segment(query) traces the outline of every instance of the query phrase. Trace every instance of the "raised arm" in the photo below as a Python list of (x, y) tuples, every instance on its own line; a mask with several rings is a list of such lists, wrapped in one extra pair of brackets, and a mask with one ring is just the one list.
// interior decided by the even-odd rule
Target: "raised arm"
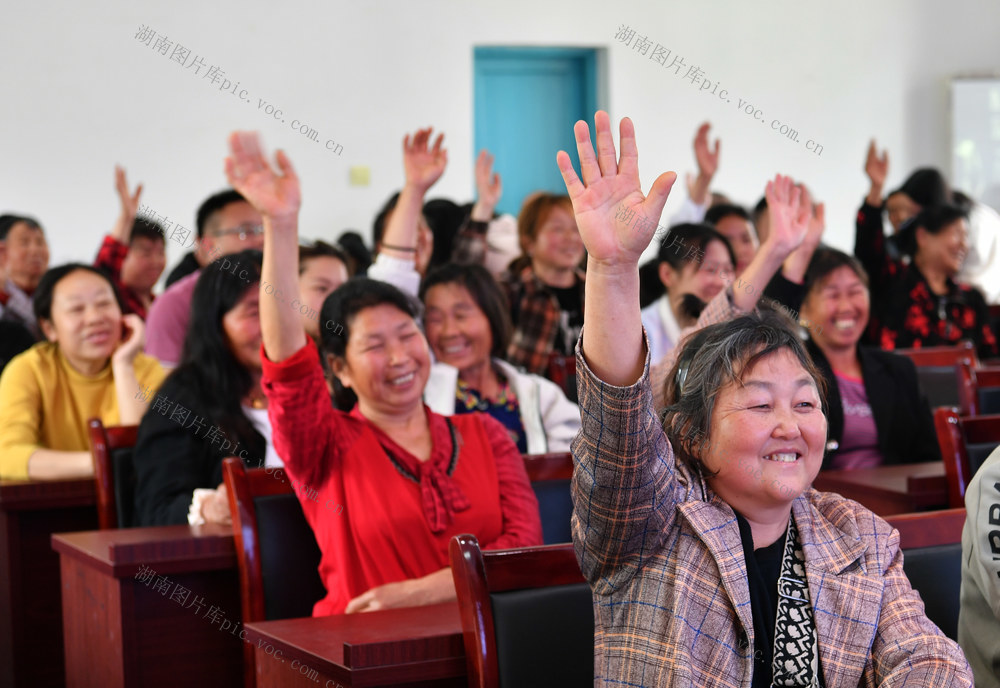
[(632, 122), (626, 117), (620, 124), (621, 157), (617, 158), (608, 115), (602, 111), (595, 116), (597, 156), (590, 142), (589, 128), (585, 122), (579, 120), (574, 128), (583, 181), (577, 175), (566, 151), (558, 151), (557, 161), (573, 205), (578, 227), (588, 252), (588, 261), (584, 308), (583, 355), (596, 376), (605, 382), (618, 386), (635, 384), (643, 371), (645, 355), (639, 304), (638, 260), (641, 254), (651, 241), (656, 228), (652, 222), (636, 223), (635, 227), (615, 221), (616, 209), (621, 206), (647, 218), (659, 218), (677, 174), (670, 172), (660, 174), (645, 197), (639, 184), (636, 140)]
[(121, 207), (119, 216), (114, 225), (109, 235), (122, 244), (129, 244), (131, 229), (138, 211), (143, 185), (139, 183), (133, 195), (129, 193), (126, 172), (121, 166), (115, 166), (115, 184)]
[[(768, 182), (765, 192), (771, 214), (771, 232), (746, 269), (727, 289), (713, 298), (702, 312), (696, 324), (682, 332), (682, 340), (703, 328), (727, 320), (754, 309), (774, 275), (790, 255), (799, 250), (810, 229), (810, 208), (802, 202), (802, 195), (790, 178), (777, 175), (774, 180)], [(659, 361), (653, 362), (649, 373), (656, 407), (661, 408), (665, 405), (664, 384), (680, 352), (679, 346), (671, 350)]]
[[(264, 157), (257, 134), (252, 132), (234, 132), (229, 139), (231, 153), (224, 163), (229, 183), (262, 215), (265, 234), (259, 309), (264, 349), (269, 360), (277, 363), (289, 358), (306, 344), (306, 336), (298, 312), (287, 305), (298, 293), (298, 239), (297, 228), (298, 214), (301, 201), (299, 181), (285, 153), (279, 150), (275, 155), (278, 171), (274, 170)], [(273, 286), (273, 291), (265, 294), (264, 285)]]
[(427, 147), (434, 130), (427, 128), (416, 131), (412, 139), (408, 134), (404, 139), (404, 156), (405, 184), (385, 229), (380, 250), (392, 257), (403, 259), (416, 259), (418, 225), (426, 193), (441, 176), (447, 165), (447, 151), (442, 146), (444, 134), (439, 134), (432, 147)]
[(462, 264), (483, 264), (486, 256), (488, 226), (493, 217), (493, 213), (502, 195), (502, 184), (499, 174), (493, 172), (493, 156), (484, 149), (478, 156), (475, 171), (477, 198), (469, 217), (459, 230), (452, 248), (451, 261)]
[(416, 131), (411, 140), (410, 134), (404, 138), (403, 155), (405, 182), (395, 207), (388, 220), (375, 260), (367, 272), (369, 277), (392, 284), (405, 293), (415, 298), (419, 288), (418, 252), (423, 250), (430, 251), (430, 247), (424, 247), (419, 240), (419, 224), (426, 192), (442, 175), (447, 164), (447, 151), (442, 148), (443, 134), (439, 134), (433, 147), (427, 147), (433, 130), (429, 128)]
[(880, 158), (877, 154), (874, 139), (870, 144), (866, 156), (865, 171), (870, 180), (870, 190), (857, 215), (854, 254), (862, 264), (868, 274), (872, 306), (880, 303), (889, 285), (900, 267), (890, 256), (886, 244), (882, 218), (882, 191), (888, 168), (888, 155), (885, 150)]
[(655, 233), (655, 222), (645, 221), (634, 226), (616, 221), (615, 211), (621, 206), (643, 217), (659, 217), (676, 175), (672, 172), (661, 174), (652, 185), (648, 198), (640, 191), (635, 136), (631, 120), (623, 119), (620, 126), (621, 156), (617, 161), (608, 115), (599, 111), (595, 117), (598, 152), (595, 156), (586, 122), (577, 122), (575, 130), (582, 175), (578, 178), (565, 152), (560, 151), (557, 160), (573, 204), (577, 224), (590, 255), (587, 270), (584, 329), (577, 358), (582, 428), (572, 446), (575, 466), (572, 484), (574, 542), (583, 572), (597, 594), (608, 594), (626, 582), (668, 535), (676, 515), (675, 502), (681, 496), (673, 453), (653, 409), (648, 381), (643, 374), (648, 354), (644, 345), (638, 294), (638, 258)]
[(699, 128), (694, 139), (693, 147), (698, 167), (698, 176), (688, 182), (688, 190), (690, 198), (695, 204), (707, 207), (710, 201), (710, 185), (718, 169), (719, 161), (720, 142), (717, 138), (714, 143), (714, 149), (710, 148), (708, 135), (711, 124), (705, 121)]

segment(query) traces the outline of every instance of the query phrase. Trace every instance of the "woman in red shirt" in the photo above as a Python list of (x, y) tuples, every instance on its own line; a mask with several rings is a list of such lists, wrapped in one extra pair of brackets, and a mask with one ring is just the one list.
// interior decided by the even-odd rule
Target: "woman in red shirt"
[(237, 132), (230, 137), (231, 155), (225, 162), (230, 183), (264, 216), (265, 237), (260, 312), (263, 335), (263, 386), (268, 397), (274, 444), (300, 493), (304, 513), (314, 530), (322, 553), (320, 572), (328, 593), (314, 608), (314, 616), (438, 603), (456, 597), (447, 560), (450, 537), (473, 532), (488, 549), (542, 544), (538, 507), (517, 448), (497, 421), (480, 413), (447, 418), (429, 411), (421, 400), (430, 369), (429, 349), (407, 297), (390, 285), (363, 278), (348, 281), (326, 299), (320, 314), (323, 351), (332, 371), (359, 399), (350, 413), (333, 410), (312, 340), (306, 337), (292, 299), (297, 298), (299, 182), (286, 156), (279, 151), (276, 158), (280, 173), (274, 172), (261, 153), (256, 134)]

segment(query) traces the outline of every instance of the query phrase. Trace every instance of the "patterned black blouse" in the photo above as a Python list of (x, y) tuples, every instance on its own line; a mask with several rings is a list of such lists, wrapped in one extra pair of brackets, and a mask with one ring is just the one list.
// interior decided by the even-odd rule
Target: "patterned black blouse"
[(880, 210), (864, 202), (857, 216), (855, 254), (867, 271), (870, 282), (872, 313), (869, 328), (869, 342), (886, 350), (953, 345), (963, 340), (973, 341), (980, 359), (1000, 356), (996, 337), (990, 325), (989, 313), (983, 295), (975, 288), (947, 280), (948, 293), (941, 295), (935, 294), (926, 279), (914, 264), (892, 259), (887, 250)]

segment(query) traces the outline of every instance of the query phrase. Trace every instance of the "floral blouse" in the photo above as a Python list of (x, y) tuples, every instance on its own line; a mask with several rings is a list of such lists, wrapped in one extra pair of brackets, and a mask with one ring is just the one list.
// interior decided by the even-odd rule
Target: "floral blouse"
[(496, 419), (506, 428), (511, 439), (517, 446), (519, 451), (524, 455), (527, 451), (527, 440), (521, 417), (517, 398), (507, 379), (501, 373), (496, 372), (501, 385), (496, 401), (491, 401), (482, 397), (479, 391), (472, 388), (459, 378), (457, 385), (456, 394), (455, 414), (459, 414), (475, 412), (484, 412)]
[(980, 358), (988, 358), (1000, 355), (995, 334), (990, 325), (988, 310), (984, 298), (977, 289), (948, 280), (948, 293), (944, 295), (933, 294), (926, 280), (914, 264), (910, 264), (900, 274), (898, 283), (890, 289), (874, 323), (878, 344), (886, 350), (932, 346), (953, 345), (962, 340), (969, 340), (974, 343)]

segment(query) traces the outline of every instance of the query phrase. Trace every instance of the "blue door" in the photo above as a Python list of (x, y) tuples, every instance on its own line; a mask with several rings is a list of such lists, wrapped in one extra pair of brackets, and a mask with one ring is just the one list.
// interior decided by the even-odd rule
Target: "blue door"
[(474, 159), (483, 148), (495, 155), (494, 169), (502, 176), (503, 196), (497, 211), (518, 215), (524, 196), (540, 190), (556, 193), (566, 193), (555, 159), (557, 150), (567, 150), (579, 170), (572, 126), (578, 119), (585, 119), (592, 126), (593, 115), (597, 108), (596, 50), (572, 48), (523, 48), (481, 47), (474, 50), (474, 94), (475, 142)]

